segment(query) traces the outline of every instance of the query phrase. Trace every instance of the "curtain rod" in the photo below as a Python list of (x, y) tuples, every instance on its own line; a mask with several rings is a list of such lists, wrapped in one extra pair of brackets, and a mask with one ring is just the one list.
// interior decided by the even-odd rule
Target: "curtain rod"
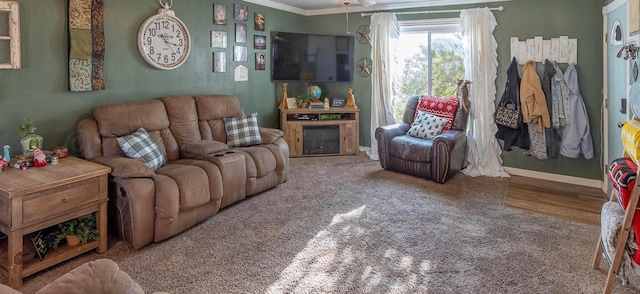
[[(451, 13), (460, 12), (463, 10), (442, 10), (430, 11), (426, 10), (424, 11), (419, 11), (401, 12), (397, 12), (394, 14), (401, 14), (399, 15), (410, 14), (419, 14), (440, 13)], [(492, 8), (488, 8), (491, 10), (496, 11), (502, 11), (504, 10), (503, 6), (498, 6), (500, 7)], [(374, 13), (361, 13), (361, 17), (370, 16)]]

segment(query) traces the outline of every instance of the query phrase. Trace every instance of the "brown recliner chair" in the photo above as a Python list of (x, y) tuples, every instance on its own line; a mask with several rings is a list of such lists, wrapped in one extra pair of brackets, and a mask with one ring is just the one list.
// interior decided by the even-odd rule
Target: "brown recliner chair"
[(377, 128), (375, 134), (378, 144), (378, 149), (380, 164), (385, 169), (433, 180), (438, 183), (443, 183), (463, 167), (466, 157), (466, 129), (468, 117), (468, 101), (465, 96), (460, 102), (455, 114), (451, 130), (441, 133), (432, 140), (418, 138), (407, 135), (407, 132), (410, 128), (421, 96), (411, 96), (406, 106), (402, 122), (397, 124)]

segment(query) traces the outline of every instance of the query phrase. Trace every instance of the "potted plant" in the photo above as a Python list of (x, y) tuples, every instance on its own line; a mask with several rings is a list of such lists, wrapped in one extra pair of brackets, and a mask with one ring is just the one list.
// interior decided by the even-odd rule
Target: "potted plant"
[(96, 226), (96, 219), (95, 212), (87, 215), (74, 219), (58, 224), (56, 229), (50, 233), (51, 248), (56, 248), (63, 239), (66, 239), (69, 246), (74, 246), (81, 243), (84, 244), (97, 240), (99, 232)]
[(306, 94), (302, 95), (300, 95), (295, 98), (296, 99), (296, 103), (299, 108), (306, 108), (312, 100), (312, 98), (310, 95)]

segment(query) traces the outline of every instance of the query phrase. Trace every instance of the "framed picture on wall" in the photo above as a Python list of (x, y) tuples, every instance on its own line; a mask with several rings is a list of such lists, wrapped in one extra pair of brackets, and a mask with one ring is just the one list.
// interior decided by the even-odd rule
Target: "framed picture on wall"
[(245, 46), (234, 46), (234, 61), (247, 61), (247, 47)]
[(213, 52), (213, 66), (214, 72), (226, 72), (226, 52)]
[(260, 13), (255, 13), (254, 16), (254, 30), (260, 31), (264, 31), (265, 29), (265, 18), (264, 14)]
[(226, 25), (227, 23), (227, 10), (226, 5), (219, 4), (215, 4), (213, 5), (214, 17), (214, 24), (219, 25)]
[(236, 23), (235, 26), (235, 41), (238, 43), (246, 43), (247, 29), (247, 28), (246, 24), (242, 24)]
[(266, 53), (262, 52), (257, 52), (259, 53), (255, 53), (255, 59), (256, 57), (255, 64), (255, 69), (258, 70), (265, 70), (266, 66)]
[(266, 49), (266, 36), (258, 35), (254, 35), (254, 49)]
[(211, 31), (211, 47), (216, 48), (227, 48), (227, 32), (225, 31)]
[(246, 5), (236, 4), (234, 4), (234, 17), (235, 19), (244, 21), (248, 20), (248, 9)]

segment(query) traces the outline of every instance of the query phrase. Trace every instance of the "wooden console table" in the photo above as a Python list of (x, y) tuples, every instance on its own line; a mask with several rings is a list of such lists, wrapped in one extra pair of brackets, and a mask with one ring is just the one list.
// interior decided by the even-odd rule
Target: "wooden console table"
[[(7, 236), (7, 259), (0, 260), (0, 268), (8, 277), (8, 285), (16, 290), (21, 288), (23, 278), (68, 259), (96, 248), (98, 253), (107, 251), (107, 176), (110, 171), (109, 167), (72, 157), (59, 159), (59, 164), (37, 168), (31, 167), (25, 171), (10, 167), (0, 173), (0, 231)], [(93, 212), (96, 212), (96, 224), (99, 231), (99, 237), (97, 241), (70, 247), (65, 244), (48, 251), (42, 261), (37, 258), (23, 263), (23, 236)]]
[[(281, 109), (280, 126), (284, 133), (284, 137), (289, 146), (290, 157), (315, 156), (342, 155), (357, 155), (359, 151), (359, 109), (333, 107), (326, 109), (315, 109), (303, 108)], [(311, 145), (316, 144), (317, 146), (313, 147), (305, 146), (305, 144)]]

